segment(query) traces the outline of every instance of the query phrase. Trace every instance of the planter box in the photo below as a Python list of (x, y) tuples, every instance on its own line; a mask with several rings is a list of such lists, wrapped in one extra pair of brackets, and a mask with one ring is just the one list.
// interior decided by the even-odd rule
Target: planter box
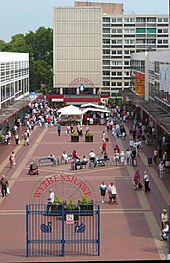
[(86, 216), (93, 215), (94, 205), (92, 204), (79, 204), (80, 210), (80, 215)]
[(93, 142), (93, 135), (91, 136), (86, 136), (85, 134), (85, 142)]
[(79, 142), (79, 136), (77, 136), (71, 135), (71, 142)]

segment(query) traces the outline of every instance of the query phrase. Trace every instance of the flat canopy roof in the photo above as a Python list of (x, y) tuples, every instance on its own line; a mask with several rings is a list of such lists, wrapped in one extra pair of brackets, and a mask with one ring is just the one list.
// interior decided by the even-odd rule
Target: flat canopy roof
[(29, 96), (28, 96), (24, 98), (15, 102), (15, 103), (4, 108), (0, 109), (0, 124), (1, 124), (14, 115), (17, 114), (18, 111), (25, 107), (30, 103)]
[(141, 108), (158, 124), (164, 131), (170, 135), (170, 126), (169, 121), (170, 123), (170, 114), (168, 113), (164, 110), (156, 103), (154, 101), (150, 101), (148, 102), (143, 99), (138, 95), (128, 89), (128, 90), (121, 91), (122, 96), (131, 101), (132, 103)]

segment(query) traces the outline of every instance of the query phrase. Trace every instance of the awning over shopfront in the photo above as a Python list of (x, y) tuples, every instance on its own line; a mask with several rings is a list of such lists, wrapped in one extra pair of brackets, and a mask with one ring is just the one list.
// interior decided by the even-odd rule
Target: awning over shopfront
[(153, 119), (153, 121), (163, 129), (165, 133), (167, 133), (170, 137), (170, 113), (167, 112), (161, 108), (158, 104), (153, 101), (150, 101), (148, 102), (143, 99), (139, 96), (137, 95), (133, 92), (129, 90), (123, 90), (125, 91), (121, 91), (122, 96), (126, 99), (126, 98), (132, 102), (136, 107), (140, 107), (142, 110), (146, 112), (149, 117)]

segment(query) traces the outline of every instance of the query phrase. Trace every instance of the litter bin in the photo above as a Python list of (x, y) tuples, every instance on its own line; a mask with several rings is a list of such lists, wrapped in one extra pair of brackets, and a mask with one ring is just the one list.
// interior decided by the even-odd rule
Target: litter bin
[(152, 163), (152, 157), (148, 157), (148, 165), (151, 165)]

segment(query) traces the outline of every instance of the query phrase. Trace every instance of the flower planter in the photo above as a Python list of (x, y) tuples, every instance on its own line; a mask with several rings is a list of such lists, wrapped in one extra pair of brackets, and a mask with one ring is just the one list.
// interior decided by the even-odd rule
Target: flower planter
[(94, 205), (92, 204), (79, 204), (80, 211), (80, 215), (86, 216), (93, 215)]
[(79, 142), (79, 136), (71, 135), (71, 142)]
[(86, 136), (85, 134), (85, 142), (93, 142), (93, 135), (89, 136), (90, 135)]

